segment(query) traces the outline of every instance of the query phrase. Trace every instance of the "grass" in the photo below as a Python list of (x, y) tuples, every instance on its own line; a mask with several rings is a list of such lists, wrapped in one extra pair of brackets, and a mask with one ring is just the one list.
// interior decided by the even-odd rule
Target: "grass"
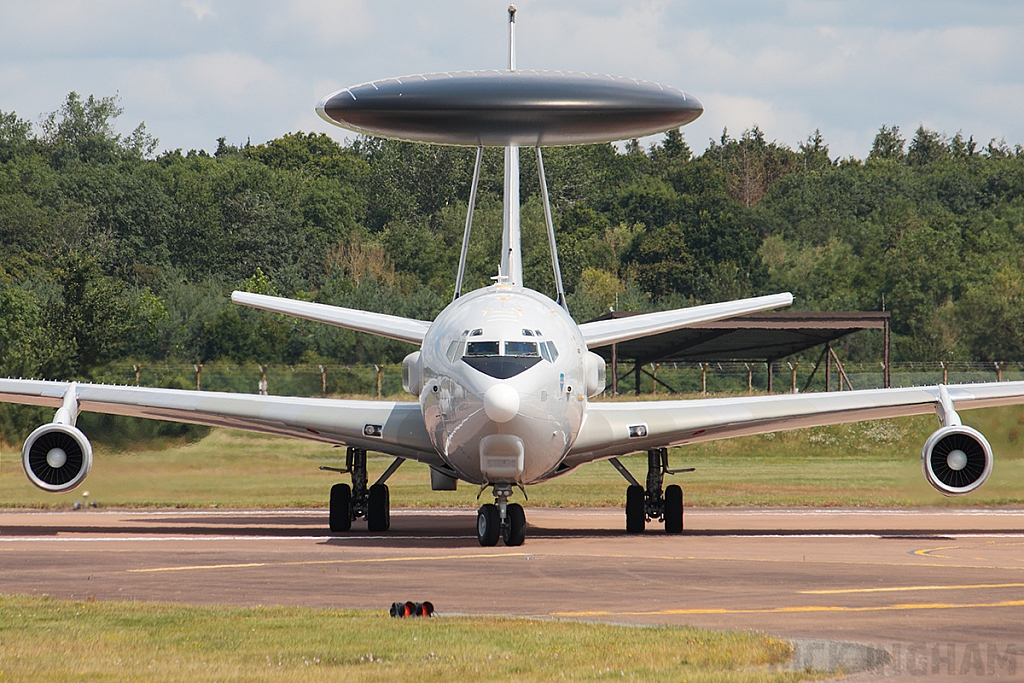
[[(700, 444), (671, 450), (672, 467), (695, 466), (696, 472), (668, 478), (683, 485), (688, 506), (987, 506), (1024, 504), (1024, 459), (1020, 442), (1024, 434), (1024, 406), (962, 412), (962, 419), (988, 436), (996, 455), (995, 467), (989, 480), (977, 493), (957, 498), (944, 498), (926, 483), (920, 469), (920, 450), (927, 436), (938, 426), (935, 417), (925, 416), (793, 431)], [(344, 450), (316, 443), (226, 430), (215, 430), (200, 442), (156, 449), (116, 450), (98, 445), (92, 474), (80, 490), (64, 495), (47, 494), (30, 485), (21, 469), (19, 449), (5, 446), (0, 454), (0, 507), (68, 508), (88, 489), (91, 500), (108, 507), (314, 507), (326, 505), (329, 487), (340, 475), (318, 471), (318, 465), (343, 463)], [(585, 465), (566, 477), (529, 488), (529, 505), (567, 507), (622, 506), (626, 483), (606, 461)], [(394, 507), (477, 507), (477, 487), (462, 484), (456, 492), (431, 492), (427, 467), (408, 462), (388, 481)], [(646, 473), (646, 455), (640, 454), (622, 459), (641, 481)], [(371, 481), (390, 464), (391, 458), (369, 454)]]
[(396, 620), (380, 613), (285, 607), (196, 607), (157, 603), (79, 602), (16, 595), (0, 597), (0, 681), (209, 681), (547, 681), (551, 680), (726, 681), (806, 681), (821, 675), (769, 669), (786, 662), (792, 654), (790, 644), (761, 634), (706, 631), (687, 627), (638, 627), (508, 618), (445, 618)]

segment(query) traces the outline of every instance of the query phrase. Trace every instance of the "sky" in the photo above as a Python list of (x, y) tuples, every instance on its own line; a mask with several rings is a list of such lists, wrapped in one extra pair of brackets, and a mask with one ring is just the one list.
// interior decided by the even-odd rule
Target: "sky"
[[(704, 116), (683, 129), (689, 145), (699, 153), (726, 128), (734, 137), (757, 124), (769, 139), (794, 148), (819, 128), (833, 156), (864, 158), (880, 125), (898, 125), (908, 140), (919, 125), (953, 136), (958, 130), (984, 144), (993, 138), (1024, 144), (1024, 2), (997, 0), (795, 0), (775, 2), (706, 1), (517, 0), (517, 67), (585, 71), (653, 80), (685, 90), (705, 104)], [(125, 135), (141, 121), (160, 142), (158, 149), (215, 149), (220, 136), (235, 144), (260, 143), (297, 130), (326, 132), (341, 141), (354, 135), (319, 120), (313, 108), (322, 97), (343, 87), (381, 78), (426, 72), (505, 67), (507, 63), (507, 0), (437, 2), (390, 0), (4, 0), (0, 5), (0, 110), (38, 123), (43, 114), (58, 109), (69, 92), (118, 97), (124, 110), (116, 128)]]

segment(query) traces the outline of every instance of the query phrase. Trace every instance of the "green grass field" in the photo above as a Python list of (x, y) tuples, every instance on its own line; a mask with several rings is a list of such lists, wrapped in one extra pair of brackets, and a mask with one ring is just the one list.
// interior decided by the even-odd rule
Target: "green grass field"
[[(683, 485), (686, 504), (698, 506), (987, 506), (1024, 504), (1024, 459), (1020, 439), (1024, 434), (1024, 408), (1002, 408), (962, 412), (965, 422), (981, 430), (991, 441), (996, 458), (993, 474), (978, 493), (954, 499), (942, 497), (925, 482), (920, 467), (920, 450), (928, 434), (938, 426), (936, 418), (929, 416), (794, 431), (706, 443), (671, 450), (672, 467), (696, 466), (696, 472), (669, 478)], [(343, 464), (344, 450), (317, 443), (218, 429), (196, 443), (171, 442), (159, 449), (117, 450), (97, 445), (93, 472), (80, 489), (65, 495), (46, 494), (29, 484), (20, 466), (20, 450), (5, 446), (0, 453), (0, 507), (68, 508), (88, 490), (90, 500), (103, 507), (306, 507), (326, 505), (330, 484), (340, 480), (338, 475), (319, 471), (317, 466)], [(585, 465), (566, 477), (528, 488), (528, 505), (578, 507), (622, 505), (626, 483), (606, 461)], [(462, 483), (456, 492), (431, 492), (427, 467), (408, 461), (389, 481), (393, 507), (477, 506), (477, 488)], [(646, 471), (646, 455), (640, 454), (623, 460), (641, 481)], [(370, 454), (371, 481), (390, 464), (390, 458)]]
[(786, 662), (791, 654), (790, 644), (761, 634), (715, 632), (682, 627), (638, 627), (508, 618), (472, 618), (394, 619), (379, 613), (284, 607), (195, 607), (155, 603), (79, 602), (20, 596), (0, 596), (0, 683), (20, 681), (288, 681), (516, 681), (587, 680), (784, 682), (821, 678), (805, 672), (773, 671), (770, 667)]

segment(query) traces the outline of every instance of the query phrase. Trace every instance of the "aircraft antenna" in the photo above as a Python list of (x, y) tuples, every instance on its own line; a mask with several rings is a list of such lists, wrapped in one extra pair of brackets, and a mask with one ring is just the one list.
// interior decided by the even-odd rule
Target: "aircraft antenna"
[(548, 191), (546, 181), (541, 149), (539, 144), (536, 148), (537, 161), (542, 197), (544, 205), (544, 212), (551, 257), (556, 290), (556, 299), (558, 304), (568, 311), (561, 274), (554, 231)]
[(467, 261), (468, 247), (479, 179), (482, 162), (483, 148), (481, 144), (477, 149), (474, 171), (471, 187), (463, 240), (453, 300), (458, 298), (461, 294)]
[[(522, 276), (520, 214), (519, 146), (511, 145), (505, 148), (504, 204), (502, 251), (499, 277), (505, 277), (504, 281), (510, 284), (519, 286), (523, 285)], [(516, 6), (510, 5), (508, 10), (509, 18), (509, 63), (510, 71), (515, 71), (515, 22)]]

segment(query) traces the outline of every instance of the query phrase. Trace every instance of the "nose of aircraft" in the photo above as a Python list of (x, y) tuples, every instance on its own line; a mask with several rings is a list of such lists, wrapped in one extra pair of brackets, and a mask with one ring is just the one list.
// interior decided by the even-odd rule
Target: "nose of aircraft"
[(520, 397), (518, 392), (512, 387), (506, 384), (497, 384), (487, 389), (484, 395), (484, 410), (489, 419), (498, 423), (506, 423), (515, 417), (519, 410), (520, 404)]

